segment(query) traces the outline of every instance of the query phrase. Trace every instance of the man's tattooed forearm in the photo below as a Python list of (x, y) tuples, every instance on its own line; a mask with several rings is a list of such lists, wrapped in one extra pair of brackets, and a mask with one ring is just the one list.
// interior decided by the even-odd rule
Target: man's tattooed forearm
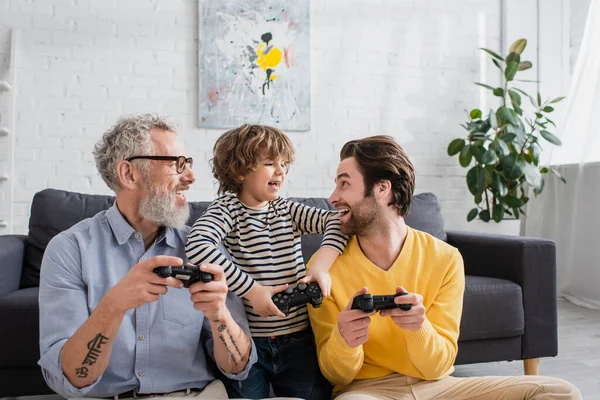
[(243, 360), (243, 356), (238, 347), (230, 332), (228, 330), (227, 333), (232, 344), (239, 356), (241, 360)]
[(239, 366), (238, 361), (235, 356), (233, 352), (231, 351), (230, 347), (226, 341), (224, 336), (223, 335), (219, 335), (220, 340), (221, 340), (225, 347), (233, 364), (237, 367)]
[(96, 363), (102, 352), (102, 346), (108, 342), (109, 338), (105, 336), (100, 333), (98, 333), (92, 340), (87, 343), (88, 352), (85, 357), (82, 363), (82, 367), (76, 369), (76, 373), (77, 377), (82, 378), (87, 378), (89, 370), (85, 365), (93, 366)]

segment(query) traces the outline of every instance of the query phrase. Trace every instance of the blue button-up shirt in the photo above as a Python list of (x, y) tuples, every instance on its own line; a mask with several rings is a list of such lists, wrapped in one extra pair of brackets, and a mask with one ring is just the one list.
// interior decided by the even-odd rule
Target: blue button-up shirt
[[(79, 223), (54, 237), (47, 246), (42, 263), (39, 298), (40, 308), (40, 364), (46, 382), (55, 391), (65, 397), (108, 397), (134, 389), (141, 393), (163, 393), (189, 388), (202, 388), (216, 378), (207, 362), (206, 350), (212, 356), (212, 336), (208, 321), (201, 312), (194, 309), (188, 289), (168, 288), (168, 293), (158, 300), (127, 312), (116, 335), (108, 367), (98, 379), (90, 385), (79, 389), (73, 386), (63, 373), (61, 366), (61, 352), (65, 343), (87, 319), (107, 292), (124, 277), (135, 264), (157, 255), (178, 256), (185, 260), (185, 245), (188, 229), (163, 228), (154, 243), (146, 251), (142, 235), (132, 228), (120, 213), (115, 202), (111, 208)], [(247, 321), (241, 300), (229, 292), (227, 305), (233, 317), (244, 330), (248, 332)], [(233, 379), (245, 379), (251, 366), (257, 359), (256, 350), (253, 343), (250, 359), (244, 371), (237, 374), (224, 374)]]

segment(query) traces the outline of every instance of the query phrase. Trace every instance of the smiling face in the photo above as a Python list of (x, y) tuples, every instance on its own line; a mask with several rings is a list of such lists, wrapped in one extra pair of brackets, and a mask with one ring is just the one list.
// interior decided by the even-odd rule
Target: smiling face
[[(161, 161), (151, 160), (147, 175), (145, 172), (143, 185), (144, 195), (140, 204), (140, 212), (142, 216), (154, 222), (160, 226), (181, 227), (186, 223), (190, 213), (186, 197), (184, 193), (195, 180), (194, 174), (187, 164), (182, 174), (177, 173), (176, 161)], [(186, 155), (182, 144), (175, 133), (161, 130), (152, 130), (151, 135), (155, 154), (162, 156), (177, 156)]]
[(237, 197), (245, 204), (250, 207), (262, 207), (266, 206), (267, 202), (277, 199), (282, 185), (285, 180), (288, 167), (287, 162), (280, 156), (272, 156), (268, 157), (263, 157), (259, 163), (245, 174), (241, 182), (242, 188)]
[(343, 233), (354, 235), (363, 235), (369, 232), (372, 227), (376, 226), (381, 216), (381, 211), (373, 194), (366, 196), (367, 191), (365, 185), (363, 176), (356, 161), (352, 156), (341, 161), (336, 172), (336, 187), (329, 199), (330, 203), (334, 205), (340, 214), (341, 229)]

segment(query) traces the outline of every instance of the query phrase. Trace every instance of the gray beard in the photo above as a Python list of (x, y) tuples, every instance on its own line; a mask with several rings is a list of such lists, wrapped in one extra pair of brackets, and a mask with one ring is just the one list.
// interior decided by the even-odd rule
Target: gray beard
[(160, 226), (176, 228), (182, 228), (186, 223), (190, 215), (190, 208), (188, 202), (183, 206), (176, 205), (175, 193), (163, 191), (157, 188), (148, 185), (146, 188), (147, 195), (141, 201), (139, 210), (142, 217), (151, 221)]

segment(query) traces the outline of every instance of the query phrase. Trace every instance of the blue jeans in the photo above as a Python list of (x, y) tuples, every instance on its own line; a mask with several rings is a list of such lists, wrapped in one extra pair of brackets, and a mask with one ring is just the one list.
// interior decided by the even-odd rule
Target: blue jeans
[(303, 331), (275, 337), (253, 337), (258, 353), (258, 362), (251, 368), (248, 378), (242, 381), (237, 381), (226, 379), (224, 383), (230, 398), (237, 398), (260, 399), (270, 397), (270, 386), (277, 397), (295, 397), (310, 400), (331, 400), (332, 386), (322, 375), (319, 368), (314, 337), (310, 328)]

